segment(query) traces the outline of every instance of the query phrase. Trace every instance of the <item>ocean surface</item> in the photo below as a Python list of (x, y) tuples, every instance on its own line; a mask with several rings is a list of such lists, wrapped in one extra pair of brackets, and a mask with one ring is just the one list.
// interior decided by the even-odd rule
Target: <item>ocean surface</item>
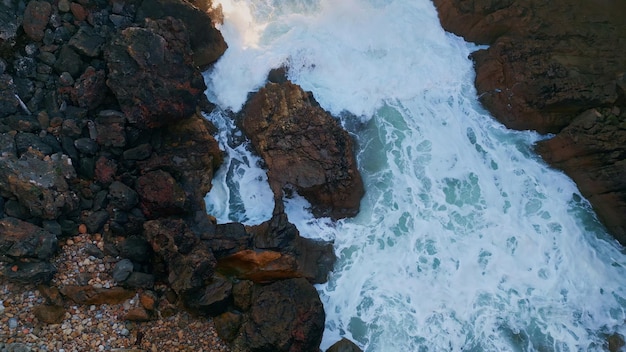
[(626, 257), (621, 247), (604, 230), (570, 178), (550, 168), (532, 152), (533, 143), (545, 137), (529, 131), (510, 131), (497, 122), (479, 104), (473, 83), (474, 73), (469, 54), (478, 47), (442, 30), (434, 6), (429, 0), (300, 0), (282, 1), (222, 0), (225, 21), (220, 28), (230, 48), (215, 66), (205, 74), (208, 97), (220, 107), (207, 117), (220, 127), (219, 141), (229, 157), (214, 179), (214, 188), (206, 197), (209, 212), (221, 222), (238, 221), (254, 225), (271, 217), (273, 202), (266, 175), (245, 139), (231, 122), (232, 113), (240, 110), (248, 94), (261, 88), (270, 69), (285, 65), (289, 67), (289, 79), (312, 92), (322, 107), (337, 117), (355, 139), (357, 160), (367, 189), (357, 217), (334, 222), (329, 219), (314, 219), (307, 210), (307, 202), (298, 196), (286, 200), (288, 216), (305, 237), (333, 240), (338, 261), (328, 283), (317, 286), (327, 314), (323, 350), (342, 337), (350, 338), (366, 351), (598, 351), (606, 349), (606, 334), (626, 332)]

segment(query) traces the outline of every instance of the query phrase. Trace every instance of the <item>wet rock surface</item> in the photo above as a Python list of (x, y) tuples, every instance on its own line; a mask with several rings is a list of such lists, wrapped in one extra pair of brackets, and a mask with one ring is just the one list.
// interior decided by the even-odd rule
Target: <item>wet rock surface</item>
[(619, 242), (626, 243), (626, 218), (622, 217), (626, 196), (626, 189), (622, 186), (625, 137), (621, 127), (626, 101), (624, 73), (626, 69), (626, 47), (617, 43), (626, 43), (626, 23), (623, 19), (626, 3), (615, 0), (596, 2), (562, 0), (546, 2), (522, 1), (495, 2), (486, 0), (467, 1), (451, 0), (434, 0), (442, 23), (446, 29), (464, 37), (468, 40), (491, 45), (472, 54), (476, 71), (475, 83), (481, 102), (497, 119), (510, 128), (536, 130), (542, 133), (556, 133), (554, 140), (539, 143), (537, 150), (548, 163), (563, 170), (576, 181), (582, 194), (591, 202), (599, 217)]
[(357, 215), (364, 190), (362, 181), (356, 165), (351, 138), (333, 117), (321, 108), (310, 94), (290, 82), (269, 83), (250, 98), (243, 110), (241, 121), (242, 128), (251, 141), (255, 149), (267, 164), (269, 182), (277, 202), (281, 202), (285, 188), (291, 187), (311, 202), (315, 214), (319, 216), (330, 216), (336, 219)]
[[(212, 134), (217, 129), (203, 117), (200, 108), (212, 108), (204, 96), (205, 84), (198, 67), (213, 64), (227, 48), (214, 23), (219, 20), (219, 10), (211, 10), (211, 3), (193, 4), (177, 0), (109, 1), (51, 1), (10, 1), (0, 4), (0, 27), (0, 243), (1, 278), (20, 284), (43, 283), (38, 289), (45, 298), (32, 313), (42, 323), (57, 324), (74, 310), (69, 305), (119, 305), (138, 295), (142, 306), (127, 307), (120, 319), (142, 322), (174, 314), (181, 306), (203, 316), (225, 316), (223, 328), (231, 342), (245, 331), (246, 338), (236, 343), (244, 350), (317, 350), (324, 324), (324, 312), (312, 283), (324, 282), (336, 258), (331, 245), (302, 238), (278, 205), (271, 220), (250, 228), (238, 223), (218, 224), (206, 211), (204, 197), (210, 189), (213, 174), (224, 158)], [(302, 166), (294, 178), (278, 179), (275, 190), (291, 185), (304, 194), (318, 193), (319, 213), (339, 218), (356, 214), (363, 189), (352, 154), (350, 137), (299, 88), (291, 84), (287, 90), (299, 123), (310, 117), (312, 133), (322, 133), (306, 150), (316, 161)], [(55, 256), (60, 242), (82, 256), (81, 263), (64, 263)], [(56, 269), (72, 264), (80, 266), (69, 277)], [(293, 151), (303, 146), (294, 143), (299, 136), (297, 127), (289, 131)], [(96, 269), (111, 277), (110, 282), (94, 274)], [(277, 323), (291, 330), (278, 332)], [(314, 152), (322, 144), (326, 150)]]

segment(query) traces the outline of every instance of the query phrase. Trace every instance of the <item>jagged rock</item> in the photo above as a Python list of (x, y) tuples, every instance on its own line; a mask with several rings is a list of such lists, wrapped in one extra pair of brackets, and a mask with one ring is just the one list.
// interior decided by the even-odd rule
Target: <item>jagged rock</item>
[(90, 285), (80, 286), (67, 285), (60, 289), (61, 294), (78, 304), (84, 305), (119, 304), (131, 298), (135, 295), (135, 291), (125, 289), (120, 287), (104, 288), (96, 288)]
[(131, 209), (138, 204), (139, 199), (137, 193), (132, 189), (121, 182), (117, 181), (113, 181), (109, 187), (109, 195), (110, 203), (117, 208), (122, 210), (127, 211)]
[(44, 36), (44, 30), (48, 23), (52, 8), (49, 2), (42, 1), (30, 1), (26, 7), (24, 14), (22, 26), (29, 38), (35, 41), (41, 41)]
[(158, 217), (184, 213), (186, 209), (186, 194), (177, 182), (175, 178), (168, 173), (162, 170), (157, 170), (146, 173), (138, 178), (136, 189), (140, 199), (140, 205), (145, 217), (153, 219)]
[(78, 198), (75, 193), (70, 190), (67, 181), (77, 176), (70, 160), (66, 155), (58, 153), (48, 156), (29, 151), (17, 159), (15, 155), (6, 153), (0, 156), (0, 193), (14, 196), (24, 207), (28, 209), (31, 215), (45, 219), (55, 219), (63, 213), (77, 208)]
[(55, 266), (47, 262), (19, 262), (5, 266), (4, 276), (11, 281), (23, 284), (48, 284), (52, 279), (57, 270)]
[(342, 338), (342, 339), (334, 344), (328, 349), (327, 348), (326, 352), (362, 352), (362, 349), (361, 349), (355, 344), (351, 341), (345, 338)]
[(15, 95), (16, 95), (17, 91), (12, 76), (3, 73), (0, 77), (0, 118), (3, 118), (19, 111), (20, 107), (19, 102)]
[(255, 287), (254, 293), (248, 319), (244, 323), (240, 329), (241, 335), (232, 343), (246, 351), (289, 351), (318, 352), (324, 328), (325, 316), (322, 304), (314, 287), (303, 278), (278, 281), (269, 285)]
[(214, 233), (208, 234), (205, 233), (206, 237), (202, 237), (212, 250), (216, 258), (219, 259), (223, 257), (245, 249), (250, 248), (252, 236), (246, 232), (244, 225), (240, 223), (228, 223), (224, 224), (218, 224), (215, 228)]
[(55, 62), (54, 67), (57, 73), (61, 74), (64, 72), (68, 72), (73, 78), (77, 77), (81, 74), (83, 65), (80, 55), (75, 52), (69, 45), (65, 45), (60, 49), (57, 60)]
[(18, 7), (16, 2), (0, 2), (0, 53), (11, 49), (15, 43), (15, 41), (18, 29), (22, 24), (23, 16), (19, 16), (17, 10)]
[(192, 212), (199, 211), (205, 212), (205, 206), (204, 197), (210, 189), (214, 171), (222, 164), (223, 157), (217, 142), (210, 133), (210, 123), (202, 117), (196, 114), (190, 118), (173, 125), (166, 126), (162, 131), (160, 144), (152, 144), (153, 150), (151, 157), (144, 161), (138, 162), (138, 168), (144, 172), (159, 169), (164, 170), (177, 177), (181, 186), (189, 200), (188, 211)]
[(216, 61), (227, 49), (227, 45), (219, 31), (213, 26), (211, 17), (206, 12), (202, 11), (185, 1), (165, 0), (144, 0), (139, 8), (137, 12), (137, 22), (146, 18), (159, 19), (176, 14), (177, 18), (181, 20), (189, 30), (189, 38), (195, 64), (200, 67), (206, 66)]
[(213, 277), (216, 261), (208, 246), (199, 240), (187, 225), (184, 220), (175, 218), (160, 218), (162, 219), (147, 221), (144, 225), (144, 234), (155, 253), (164, 260), (168, 267), (167, 278), (169, 285), (176, 293), (180, 294), (190, 290), (204, 287)]
[(581, 193), (590, 201), (602, 221), (621, 243), (626, 243), (626, 220), (623, 216), (626, 212), (626, 198), (623, 191), (626, 187), (626, 180), (623, 176), (626, 172), (626, 145), (622, 143), (616, 145), (616, 141), (626, 141), (626, 111), (614, 115), (610, 109), (603, 109), (604, 113), (593, 108), (581, 114), (568, 126), (553, 138), (537, 142), (536, 150), (547, 162), (564, 171), (576, 182)]
[(357, 215), (364, 190), (353, 152), (351, 138), (335, 119), (317, 105), (312, 96), (290, 81), (281, 84), (269, 83), (250, 98), (243, 110), (242, 119), (242, 127), (255, 149), (264, 160), (268, 169), (268, 180), (278, 203), (282, 200), (283, 188), (292, 187), (301, 195), (311, 202), (314, 208), (314, 213), (319, 216), (330, 216), (334, 219)]
[(268, 283), (283, 279), (303, 277), (304, 275), (298, 269), (298, 264), (295, 258), (289, 255), (271, 251), (262, 251), (244, 250), (218, 260), (216, 270), (222, 274), (240, 279), (250, 280), (256, 283)]
[(96, 134), (95, 139), (101, 145), (107, 147), (125, 147), (127, 142), (126, 131), (125, 133), (126, 119), (125, 117), (121, 112), (112, 110), (104, 110), (99, 112), (98, 117), (95, 122), (95, 128), (93, 133)]
[(204, 286), (199, 288), (186, 291), (183, 297), (188, 308), (195, 312), (199, 312), (213, 316), (224, 313), (232, 301), (232, 284), (230, 280), (220, 275), (214, 275), (210, 282), (209, 282)]
[(90, 26), (84, 26), (79, 29), (77, 33), (73, 35), (68, 44), (72, 47), (79, 53), (88, 57), (97, 57), (101, 54), (102, 48), (106, 40)]
[(194, 64), (190, 53), (187, 35), (182, 22), (171, 17), (165, 20), (146, 20), (146, 27), (129, 27), (113, 35), (104, 55), (109, 70), (107, 84), (116, 96), (122, 110), (130, 122), (135, 123), (140, 127), (155, 128), (187, 118), (195, 112), (199, 100), (206, 88), (203, 78)]
[[(532, 129), (542, 132), (559, 133), (554, 141), (545, 141), (538, 144), (537, 150), (551, 164), (562, 169), (577, 182), (580, 190), (591, 202), (599, 217), (622, 243), (626, 243), (626, 220), (621, 220), (626, 203), (626, 189), (622, 185), (624, 144), (626, 140), (620, 126), (626, 116), (618, 112), (626, 107), (626, 101), (624, 73), (626, 69), (626, 52), (623, 46), (614, 44), (626, 40), (626, 22), (623, 18), (626, 8), (626, 2), (612, 0), (599, 3), (577, 0), (556, 0), (547, 2), (471, 0), (435, 0), (443, 27), (469, 40), (490, 44), (489, 48), (472, 53), (476, 70), (476, 85), (481, 101), (494, 117), (509, 127), (519, 129)], [(593, 110), (617, 108), (617, 113), (598, 116)]]
[(8, 257), (14, 260), (24, 258), (42, 260), (48, 260), (55, 254), (58, 248), (57, 236), (49, 232), (40, 227), (15, 218), (7, 217), (0, 220), (0, 258), (4, 257)]
[(104, 100), (107, 88), (105, 82), (105, 74), (104, 70), (97, 70), (89, 65), (77, 80), (75, 81), (74, 88), (71, 92), (71, 96), (74, 103), (80, 107), (91, 110), (97, 107)]

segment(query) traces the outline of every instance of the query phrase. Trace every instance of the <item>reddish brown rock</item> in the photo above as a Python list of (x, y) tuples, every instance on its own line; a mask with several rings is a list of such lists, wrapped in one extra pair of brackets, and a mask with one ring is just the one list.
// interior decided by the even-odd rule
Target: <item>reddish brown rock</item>
[(86, 20), (88, 14), (84, 7), (78, 3), (74, 2), (71, 2), (70, 7), (72, 14), (76, 20), (77, 21), (85, 21), (85, 18)]
[(100, 156), (96, 162), (95, 169), (95, 177), (94, 175), (95, 180), (103, 184), (108, 184), (113, 182), (115, 175), (117, 171), (117, 164), (112, 160), (104, 156)]
[(226, 275), (241, 279), (250, 280), (256, 283), (267, 283), (276, 281), (282, 279), (303, 277), (303, 273), (299, 272), (296, 260), (291, 256), (272, 251), (262, 251), (244, 250), (218, 260), (216, 270)]
[(22, 26), (28, 37), (35, 41), (41, 41), (44, 36), (44, 30), (48, 24), (52, 8), (49, 2), (42, 1), (30, 1), (26, 7), (23, 20)]
[(49, 324), (60, 324), (64, 319), (66, 311), (64, 307), (56, 305), (40, 305), (33, 308), (33, 312), (36, 318), (42, 322)]
[(104, 100), (107, 88), (105, 82), (105, 74), (104, 70), (97, 70), (90, 65), (81, 76), (76, 80), (73, 91), (72, 89), (71, 96), (76, 105), (91, 110), (97, 107)]
[(186, 195), (176, 180), (167, 172), (161, 170), (157, 170), (146, 173), (138, 178), (136, 189), (140, 199), (140, 205), (143, 212), (146, 217), (152, 219), (159, 217), (183, 213), (185, 211)]
[(129, 309), (125, 316), (124, 315), (124, 320), (143, 322), (151, 320), (151, 317), (147, 310), (142, 307), (136, 307)]
[(134, 291), (125, 289), (120, 287), (104, 288), (96, 288), (90, 285), (84, 286), (76, 286), (68, 285), (60, 289), (60, 292), (66, 297), (78, 304), (86, 305), (115, 304), (120, 304), (136, 295)]
[(626, 109), (626, 46), (618, 44), (626, 41), (626, 22), (622, 16), (626, 11), (626, 3), (618, 0), (594, 2), (578, 0), (531, 1), (449, 0), (434, 0), (442, 25), (447, 29), (470, 40), (491, 45), (472, 54), (476, 70), (476, 85), (481, 102), (500, 121), (510, 128), (559, 133), (553, 140), (539, 143), (537, 150), (549, 163), (565, 171), (578, 185), (583, 195), (590, 200), (599, 217), (622, 243), (626, 243), (626, 219), (623, 215), (626, 203), (626, 189), (623, 185), (623, 152), (626, 141), (621, 125), (626, 117), (620, 112)]
[(8, 257), (14, 260), (24, 258), (43, 260), (49, 260), (58, 248), (58, 242), (56, 236), (40, 227), (18, 219), (10, 217), (6, 217), (0, 220), (0, 258), (4, 257)]
[(577, 117), (574, 121), (561, 132), (553, 138), (539, 142), (536, 147), (537, 152), (549, 163), (566, 172), (576, 183), (581, 193), (592, 203), (600, 218), (621, 243), (626, 243), (626, 222), (623, 217), (626, 212), (626, 199), (623, 194), (626, 184), (626, 180), (623, 176), (626, 172), (626, 163), (623, 159), (626, 155), (626, 143), (616, 145), (616, 141), (626, 141), (626, 113), (618, 109), (607, 109), (598, 110), (594, 109), (585, 112)]
[(255, 149), (268, 165), (268, 180), (278, 202), (282, 199), (284, 187), (292, 187), (312, 203), (316, 216), (330, 216), (336, 219), (358, 214), (361, 197), (364, 193), (361, 177), (357, 169), (350, 136), (344, 131), (336, 120), (317, 105), (313, 97), (291, 82), (277, 84), (269, 83), (250, 99), (243, 110), (242, 119), (243, 130), (250, 139)]

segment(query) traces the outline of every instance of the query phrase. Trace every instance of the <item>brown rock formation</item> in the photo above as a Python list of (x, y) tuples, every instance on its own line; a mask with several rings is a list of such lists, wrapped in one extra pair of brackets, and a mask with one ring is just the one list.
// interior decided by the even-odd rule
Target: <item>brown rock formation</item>
[(313, 97), (291, 82), (277, 83), (269, 83), (252, 97), (245, 106), (242, 117), (242, 126), (244, 131), (251, 140), (254, 147), (267, 164), (269, 182), (278, 204), (281, 201), (284, 187), (292, 187), (311, 202), (317, 215), (339, 218), (357, 215), (359, 208), (360, 200), (364, 192), (362, 181), (356, 165), (351, 138), (335, 119), (317, 105)]
[[(620, 113), (626, 107), (624, 74), (626, 67), (626, 23), (622, 18), (626, 10), (626, 3), (618, 0), (609, 0), (594, 2), (571, 0), (539, 1), (435, 0), (443, 27), (469, 40), (491, 45), (488, 49), (479, 50), (472, 55), (476, 70), (476, 85), (481, 102), (500, 121), (510, 128), (536, 130), (542, 133), (560, 133), (554, 141), (540, 143), (538, 150), (545, 160), (564, 171), (577, 182), (582, 194), (589, 199), (600, 217), (611, 231), (622, 243), (626, 243), (626, 218), (622, 216), (626, 197), (626, 189), (622, 186), (625, 137), (619, 126), (624, 116)], [(591, 109), (618, 113), (606, 113), (584, 112)]]

